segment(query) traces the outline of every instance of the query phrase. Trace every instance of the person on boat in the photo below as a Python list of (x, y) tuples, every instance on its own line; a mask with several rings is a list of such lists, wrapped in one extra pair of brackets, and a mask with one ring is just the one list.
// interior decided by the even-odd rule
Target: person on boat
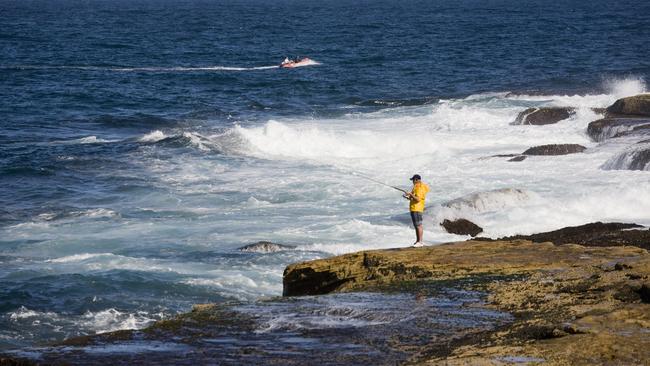
[(423, 237), (423, 227), (422, 223), (423, 219), (422, 217), (425, 205), (426, 196), (429, 191), (429, 186), (421, 181), (421, 175), (415, 174), (410, 179), (413, 183), (413, 187), (410, 193), (406, 193), (402, 196), (410, 201), (409, 209), (416, 235), (416, 242), (412, 245), (415, 247), (420, 247), (424, 246), (422, 241)]

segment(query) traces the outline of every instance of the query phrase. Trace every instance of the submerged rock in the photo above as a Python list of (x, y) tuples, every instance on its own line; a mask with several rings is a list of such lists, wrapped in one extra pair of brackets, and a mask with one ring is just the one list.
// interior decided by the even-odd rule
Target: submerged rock
[(523, 155), (565, 155), (569, 154), (580, 153), (587, 149), (586, 147), (576, 144), (551, 144), (549, 145), (543, 145), (530, 148), (523, 152)]
[(544, 242), (551, 242), (557, 245), (572, 243), (588, 246), (619, 246), (628, 245), (635, 246), (646, 249), (650, 249), (650, 231), (641, 225), (625, 223), (608, 223), (597, 222), (573, 227), (566, 227), (558, 230), (530, 235), (520, 235), (505, 237), (497, 240), (528, 240), (539, 243)]
[(642, 94), (634, 96), (619, 99), (613, 104), (606, 109), (608, 115), (627, 115), (646, 116), (650, 117), (650, 94)]
[(259, 242), (251, 244), (238, 248), (238, 250), (244, 252), (267, 253), (277, 252), (281, 251), (292, 250), (296, 248), (295, 246), (286, 245), (274, 243), (267, 241), (259, 241)]
[(448, 208), (461, 212), (468, 210), (476, 212), (481, 212), (499, 210), (511, 206), (515, 206), (530, 198), (529, 194), (523, 190), (515, 188), (504, 188), (492, 190), (472, 193), (443, 203), (442, 206)]
[(513, 157), (510, 159), (508, 159), (508, 162), (519, 162), (524, 160), (528, 157), (524, 155), (519, 155), (514, 157)]
[(470, 221), (465, 219), (459, 219), (452, 221), (445, 219), (440, 225), (449, 233), (460, 235), (469, 235), (473, 237), (484, 231), (483, 229), (477, 225)]
[(570, 107), (544, 107), (540, 108), (529, 108), (524, 111), (519, 113), (513, 125), (542, 125), (553, 124), (570, 117), (575, 113), (575, 109)]

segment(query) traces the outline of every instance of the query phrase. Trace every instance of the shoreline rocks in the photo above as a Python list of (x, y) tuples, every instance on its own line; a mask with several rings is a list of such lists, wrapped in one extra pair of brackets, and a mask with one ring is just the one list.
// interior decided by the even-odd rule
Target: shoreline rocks
[[(516, 321), (492, 331), (449, 341), (446, 348), (427, 349), (420, 361), (427, 364), (461, 365), (476, 364), (501, 364), (499, 360), (515, 359), (552, 365), (583, 364), (601, 364), (616, 360), (616, 364), (639, 364), (650, 358), (650, 338), (646, 335), (650, 324), (650, 254), (647, 250), (616, 241), (612, 238), (625, 232), (642, 231), (638, 225), (593, 223), (579, 229), (568, 228), (532, 236), (535, 240), (554, 239), (558, 243), (546, 242), (538, 243), (527, 240), (474, 240), (429, 247), (368, 251), (291, 265), (285, 270), (284, 283), (285, 296), (338, 292), (379, 290), (386, 287), (398, 288), (414, 281), (454, 281), (462, 279), (473, 284), (467, 288), (488, 290), (488, 307), (513, 314)], [(486, 275), (504, 276), (500, 281), (483, 281)], [(557, 244), (581, 240), (592, 246)], [(603, 247), (612, 241), (619, 246)]]
[(606, 109), (607, 115), (622, 115), (643, 116), (650, 117), (650, 94), (639, 94), (639, 95), (627, 97), (619, 99), (613, 104)]
[(484, 231), (481, 227), (470, 221), (465, 219), (458, 219), (453, 221), (445, 219), (440, 225), (449, 233), (460, 235), (469, 235), (473, 237)]
[(563, 155), (579, 153), (583, 152), (587, 148), (583, 146), (578, 144), (550, 144), (548, 145), (543, 145), (532, 147), (528, 149), (521, 154), (526, 155), (542, 155), (546, 156), (555, 155)]
[(562, 120), (570, 118), (571, 116), (575, 114), (575, 108), (567, 107), (544, 107), (540, 108), (529, 108), (519, 113), (512, 125), (543, 125), (554, 124)]
[(509, 158), (507, 162), (519, 162), (524, 160), (529, 156), (556, 156), (580, 153), (584, 152), (587, 148), (578, 144), (549, 144), (545, 145), (540, 145), (529, 148), (520, 154), (506, 154), (494, 155), (490, 157), (505, 158)]
[(274, 243), (267, 241), (260, 241), (255, 243), (249, 244), (237, 249), (242, 252), (261, 253), (272, 253), (282, 251), (293, 250), (297, 247), (288, 245)]
[(606, 118), (597, 120), (589, 123), (587, 129), (587, 133), (592, 140), (596, 142), (601, 142), (613, 138), (638, 135), (641, 136), (646, 136), (650, 135), (650, 118), (637, 118), (624, 117), (620, 118)]
[[(645, 249), (650, 250), (650, 230), (640, 225), (623, 223), (608, 223), (597, 222), (571, 227), (567, 227), (557, 230), (529, 235), (519, 235), (500, 238), (496, 240), (529, 240), (536, 243), (551, 242), (557, 245), (568, 244), (577, 244), (585, 246), (598, 246), (602, 247), (621, 246), (634, 246)], [(491, 240), (484, 238), (479, 238), (482, 240)]]
[(650, 135), (650, 94), (642, 94), (619, 99), (613, 104), (605, 109), (605, 118), (599, 119), (588, 124), (587, 133), (591, 139), (597, 142), (601, 142), (611, 138), (630, 136), (645, 136)]

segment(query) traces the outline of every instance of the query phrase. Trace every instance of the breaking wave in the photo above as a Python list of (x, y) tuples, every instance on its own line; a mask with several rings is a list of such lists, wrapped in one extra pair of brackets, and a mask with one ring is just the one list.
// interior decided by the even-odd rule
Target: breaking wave
[(474, 193), (442, 203), (442, 207), (450, 209), (459, 212), (464, 212), (471, 211), (479, 213), (498, 210), (519, 205), (523, 202), (528, 201), (531, 197), (531, 193), (521, 189), (509, 188), (492, 190)]
[(68, 314), (61, 314), (54, 312), (42, 312), (34, 310), (22, 306), (15, 311), (8, 313), (10, 321), (19, 325), (23, 325), (28, 329), (35, 326), (46, 328), (55, 333), (62, 332), (67, 334), (92, 333), (97, 333), (108, 332), (127, 329), (140, 329), (163, 317), (162, 313), (153, 314), (143, 311), (131, 312), (123, 312), (113, 308), (97, 311), (88, 311), (80, 315), (72, 317)]
[(601, 168), (605, 170), (641, 170), (650, 171), (650, 143), (641, 143), (628, 148), (614, 156), (604, 163)]

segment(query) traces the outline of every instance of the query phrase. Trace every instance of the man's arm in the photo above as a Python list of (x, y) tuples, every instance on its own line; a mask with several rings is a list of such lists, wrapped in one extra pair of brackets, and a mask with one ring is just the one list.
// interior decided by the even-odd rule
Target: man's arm
[(420, 198), (418, 196), (411, 193), (406, 193), (405, 192), (404, 197), (408, 199), (416, 202), (417, 203), (421, 202), (420, 201)]

